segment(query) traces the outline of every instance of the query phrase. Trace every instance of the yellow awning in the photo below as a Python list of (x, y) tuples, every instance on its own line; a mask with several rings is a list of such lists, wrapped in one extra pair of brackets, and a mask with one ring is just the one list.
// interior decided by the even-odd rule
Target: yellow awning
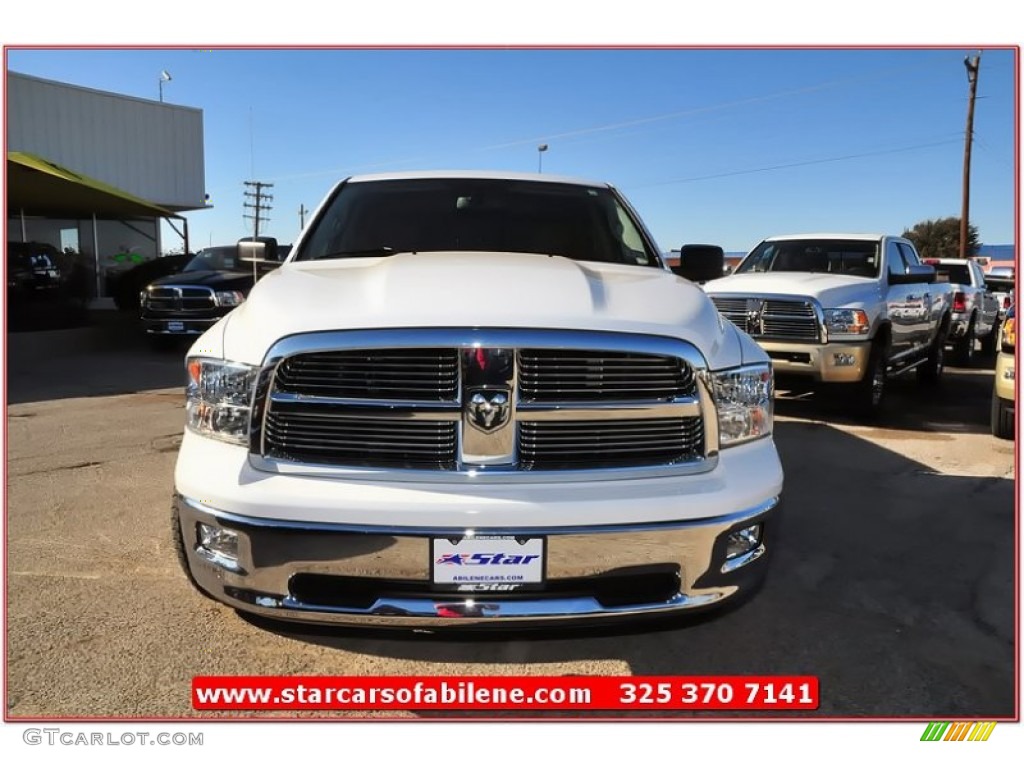
[(24, 215), (77, 218), (87, 218), (93, 215), (103, 218), (155, 217), (176, 217), (176, 213), (103, 182), (59, 165), (39, 156), (22, 152), (7, 152), (7, 207), (10, 215), (17, 215), (23, 211)]

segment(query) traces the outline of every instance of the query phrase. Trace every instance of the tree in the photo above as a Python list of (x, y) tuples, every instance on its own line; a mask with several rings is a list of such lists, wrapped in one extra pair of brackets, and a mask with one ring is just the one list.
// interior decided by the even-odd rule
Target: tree
[[(903, 236), (912, 241), (922, 258), (960, 258), (960, 217), (947, 217), (934, 220), (928, 220), (915, 224), (913, 228), (904, 232)], [(976, 255), (980, 246), (978, 229), (973, 225), (968, 225), (968, 234), (967, 253), (969, 257)]]

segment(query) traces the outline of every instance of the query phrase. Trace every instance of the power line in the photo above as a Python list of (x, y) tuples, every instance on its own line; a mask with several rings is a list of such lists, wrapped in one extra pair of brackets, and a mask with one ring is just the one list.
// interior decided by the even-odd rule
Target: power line
[(748, 169), (736, 170), (714, 174), (661, 181), (628, 186), (632, 189), (709, 180), (734, 176), (751, 174), (828, 163), (874, 156), (878, 156), (959, 143), (959, 138), (941, 141), (914, 145), (905, 147), (836, 156)]
[[(845, 78), (839, 78), (819, 83), (736, 100), (655, 115), (623, 120), (612, 123), (571, 130), (559, 133), (520, 139), (465, 149), (466, 153), (485, 152), (538, 144), (555, 140), (561, 141), (591, 134), (609, 132), (637, 126), (683, 118), (812, 93), (861, 82), (890, 77), (895, 73), (925, 69), (934, 65), (930, 62), (910, 66), (887, 68)], [(419, 162), (428, 162), (433, 158), (425, 157), (387, 160), (377, 163), (331, 170), (321, 170), (302, 173), (274, 176), (279, 181), (328, 175), (332, 176), (389, 167), (398, 164), (410, 165)]]

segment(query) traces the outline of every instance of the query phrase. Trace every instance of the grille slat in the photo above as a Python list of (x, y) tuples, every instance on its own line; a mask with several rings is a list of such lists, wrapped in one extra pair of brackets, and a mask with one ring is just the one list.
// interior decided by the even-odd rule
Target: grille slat
[(171, 287), (155, 287), (148, 290), (143, 302), (146, 307), (153, 310), (202, 310), (216, 308), (216, 303), (213, 290), (205, 287), (169, 286)]
[(300, 406), (276, 404), (266, 420), (265, 444), (267, 456), (302, 462), (356, 466), (373, 466), (420, 469), (453, 469), (455, 463), (456, 425), (452, 422), (418, 421), (388, 421), (345, 414), (333, 406), (304, 404)]
[(576, 399), (602, 400), (612, 396), (622, 399), (641, 399), (668, 400), (693, 394), (695, 383), (693, 372), (685, 362), (677, 358), (622, 352), (602, 352), (566, 350), (546, 350), (524, 349), (519, 352), (520, 397), (525, 402), (543, 402), (562, 399), (569, 393)]
[(748, 297), (718, 297), (712, 296), (712, 300), (719, 312), (731, 322), (755, 338), (816, 342), (820, 341), (820, 332), (816, 311), (809, 301), (749, 298), (761, 303), (759, 316), (751, 317), (748, 313)]
[[(520, 453), (523, 466), (535, 470), (552, 470), (585, 467), (624, 467), (649, 464), (672, 464), (695, 460), (703, 455), (704, 436), (701, 416), (678, 419), (662, 419), (611, 421), (521, 422), (520, 427)], [(651, 430), (660, 430), (664, 433), (652, 441)]]
[(308, 353), (288, 358), (278, 369), (275, 384), (277, 390), (293, 394), (307, 394), (354, 399), (385, 399), (397, 401), (456, 401), (458, 397), (458, 352), (452, 349), (400, 350), (336, 351)]
[[(286, 358), (276, 369), (267, 397), (258, 446), (264, 455), (280, 460), (338, 466), (449, 470), (460, 469), (462, 430), (476, 428), (463, 412), (474, 385), (462, 382), (460, 348), (436, 348), (336, 350), (298, 353)], [(685, 360), (673, 356), (587, 349), (525, 348), (517, 350), (514, 397), (524, 406), (511, 426), (518, 448), (511, 465), (493, 465), (507, 470), (538, 471), (666, 466), (703, 461), (705, 451), (703, 416), (654, 415), (654, 408), (685, 399), (698, 400), (695, 372)], [(618, 418), (595, 418), (579, 412), (597, 407), (629, 409)], [(558, 410), (559, 417), (531, 420), (526, 404)]]

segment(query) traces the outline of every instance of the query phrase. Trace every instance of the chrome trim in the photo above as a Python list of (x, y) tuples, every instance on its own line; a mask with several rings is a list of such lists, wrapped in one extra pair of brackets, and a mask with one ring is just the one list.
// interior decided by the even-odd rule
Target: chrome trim
[(519, 403), (517, 410), (524, 420), (537, 421), (590, 420), (615, 420), (633, 418), (639, 415), (652, 418), (675, 418), (701, 416), (701, 406), (698, 398), (681, 398), (668, 403), (643, 404), (639, 402), (619, 403), (608, 401), (596, 404), (588, 402), (544, 403)]
[(275, 391), (270, 394), (270, 401), (277, 403), (298, 403), (343, 406), (352, 410), (353, 414), (365, 418), (376, 418), (396, 420), (462, 421), (462, 406), (455, 402), (429, 401), (422, 402), (410, 401), (392, 401), (300, 395)]
[[(460, 467), (515, 467), (518, 461), (516, 412), (518, 396), (516, 356), (516, 348), (482, 345), (459, 350), (459, 391), (461, 395), (462, 418), (457, 443), (457, 462)], [(481, 416), (493, 415), (497, 420), (491, 427), (481, 422)]]
[(751, 334), (752, 338), (770, 341), (778, 341), (796, 343), (828, 343), (829, 339), (828, 330), (825, 324), (824, 315), (824, 310), (820, 302), (815, 298), (808, 296), (789, 294), (737, 292), (711, 292), (707, 295), (713, 300), (717, 297), (733, 299), (758, 299), (768, 301), (807, 302), (814, 311), (819, 333), (819, 338), (815, 340), (790, 339)]
[(756, 560), (766, 553), (766, 548), (764, 544), (760, 544), (758, 547), (742, 555), (732, 558), (727, 558), (721, 569), (721, 573), (726, 574), (736, 570)]
[[(387, 536), (462, 536), (466, 535), (523, 536), (578, 535), (659, 532), (667, 527), (693, 527), (707, 524), (708, 518), (685, 521), (594, 525), (590, 526), (490, 527), (483, 529), (468, 529), (464, 526), (446, 527), (421, 527), (312, 522), (259, 518), (225, 511), (196, 499), (179, 494), (178, 498), (193, 509), (225, 523), (251, 528), (328, 533), (345, 533)], [(711, 519), (730, 528), (747, 520), (763, 516), (777, 507), (782, 499), (778, 496), (773, 496), (756, 505)]]
[[(206, 332), (207, 329), (192, 330), (190, 329), (184, 329), (180, 331), (156, 330), (147, 328), (145, 332), (150, 335), (171, 336), (199, 336)], [(206, 322), (211, 326), (220, 318), (207, 321), (190, 320), (185, 322), (195, 323)]]
[[(342, 478), (348, 481), (466, 484), (535, 484), (647, 479), (705, 474), (717, 468), (719, 457), (716, 451), (701, 462), (650, 466), (562, 470), (523, 470), (500, 467), (475, 468), (471, 467), (454, 470), (398, 469), (390, 467), (358, 467), (291, 462), (250, 453), (249, 462), (252, 468), (258, 471), (294, 476)], [(706, 430), (705, 445), (711, 444)]]
[[(274, 344), (264, 358), (253, 395), (249, 463), (256, 470), (284, 474), (341, 477), (354, 480), (374, 480), (385, 477), (390, 481), (423, 482), (518, 482), (533, 483), (657, 477), (704, 473), (716, 468), (719, 449), (717, 415), (710, 385), (704, 378), (708, 365), (695, 345), (677, 338), (629, 333), (550, 329), (480, 328), (414, 328), (313, 332), (285, 337)], [(516, 453), (499, 453), (501, 463), (487, 465), (462, 448), (468, 427), (460, 423), (458, 468), (453, 470), (353, 466), (290, 461), (268, 456), (266, 442), (267, 402), (321, 402), (356, 406), (397, 408), (402, 418), (417, 419), (415, 403), (319, 399), (314, 396), (283, 397), (272, 389), (279, 365), (292, 355), (343, 350), (425, 348), (449, 347), (464, 351), (478, 349), (572, 349), (638, 353), (680, 358), (689, 365), (696, 379), (697, 396), (668, 403), (656, 400), (625, 403), (526, 403), (518, 402), (514, 379), (510, 428), (516, 431), (516, 412), (529, 415), (532, 420), (608, 419), (625, 416), (657, 415), (666, 410), (673, 416), (703, 416), (705, 430), (704, 459), (683, 464), (563, 470), (522, 470), (511, 464)], [(463, 421), (460, 403), (430, 403), (427, 420)], [(465, 397), (466, 383), (459, 378), (461, 398)]]
[(183, 292), (186, 289), (205, 292), (210, 294), (211, 307), (197, 307), (193, 309), (210, 309), (222, 306), (217, 300), (216, 291), (208, 286), (191, 284), (169, 284), (167, 285), (147, 286), (145, 290), (145, 300), (141, 303), (148, 308), (148, 303), (151, 298), (171, 300), (173, 297), (154, 297), (152, 293), (154, 291), (167, 290), (176, 294), (176, 299), (173, 299), (176, 303), (175, 310), (180, 311), (187, 309), (183, 304), (184, 297)]
[[(463, 594), (430, 589), (430, 537), (470, 534), (463, 528), (406, 528), (291, 522), (253, 518), (224, 512), (187, 498), (176, 497), (190, 572), (200, 587), (221, 602), (244, 611), (294, 621), (361, 625), (438, 627), (517, 623), (530, 624), (662, 614), (714, 605), (755, 586), (763, 574), (763, 568), (743, 569), (739, 563), (726, 572), (721, 567), (727, 533), (776, 513), (780, 499), (774, 497), (748, 510), (700, 520), (587, 527), (516, 528), (482, 529), (474, 532), (492, 535), (545, 536), (547, 580), (595, 579), (639, 568), (672, 569), (680, 580), (677, 593), (657, 602), (602, 605), (597, 594), (519, 593), (510, 598), (498, 593)], [(381, 594), (372, 597), (373, 603), (324, 605), (299, 600), (290, 589), (295, 574), (382, 579)], [(218, 525), (238, 532), (239, 562), (247, 574), (224, 571), (196, 554), (195, 522)], [(415, 583), (413, 594), (386, 595), (389, 580)], [(744, 562), (743, 566), (762, 560), (762, 552)]]

